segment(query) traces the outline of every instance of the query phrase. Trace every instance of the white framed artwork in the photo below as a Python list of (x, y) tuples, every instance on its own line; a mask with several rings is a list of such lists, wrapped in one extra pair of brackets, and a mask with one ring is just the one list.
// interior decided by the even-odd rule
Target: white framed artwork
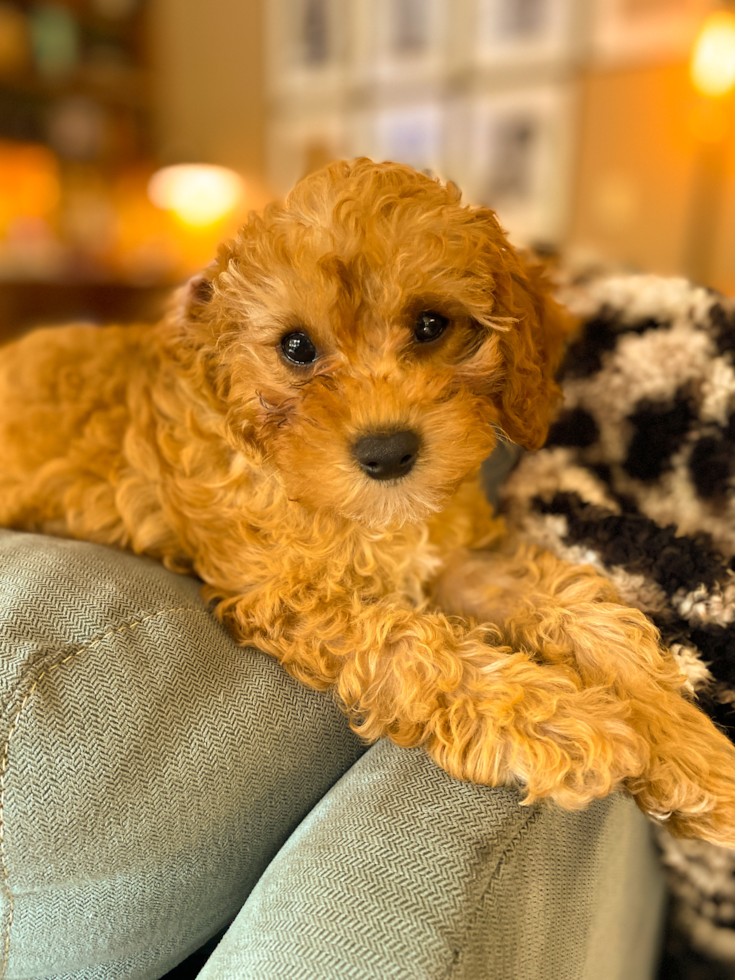
[(481, 65), (489, 67), (496, 66), (506, 68), (514, 64), (533, 62), (558, 62), (569, 56), (576, 38), (578, 4), (573, 0), (474, 0), (474, 32), (476, 56)]
[(351, 0), (354, 63), (356, 78), (366, 83), (401, 84), (416, 85), (441, 78), (446, 66), (447, 32), (451, 15), (451, 0)]
[(391, 104), (357, 114), (352, 118), (348, 142), (351, 156), (368, 156), (377, 161), (388, 160), (409, 165), (418, 170), (440, 174), (443, 164), (444, 126), (444, 106), (440, 101), (428, 101), (408, 105)]
[(338, 0), (270, 0), (265, 6), (268, 89), (278, 98), (322, 99), (331, 97), (335, 92), (344, 91), (349, 28), (348, 16), (349, 7)]
[(502, 225), (509, 233), (514, 243), (525, 245), (554, 245), (563, 238), (570, 206), (574, 95), (569, 84), (559, 83), (479, 95), (465, 103), (464, 111), (457, 111), (453, 137), (464, 152), (455, 152), (448, 166), (448, 176), (461, 187), (467, 200), (472, 203), (490, 207), (497, 212)]
[(646, 60), (657, 57), (686, 56), (708, 11), (712, 9), (711, 0), (595, 0), (592, 45), (595, 56), (602, 61), (619, 62)]

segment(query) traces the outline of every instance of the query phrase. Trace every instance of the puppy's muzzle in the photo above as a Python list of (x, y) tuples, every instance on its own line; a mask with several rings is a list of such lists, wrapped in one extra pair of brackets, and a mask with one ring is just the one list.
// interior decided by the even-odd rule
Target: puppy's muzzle
[(409, 429), (404, 431), (388, 434), (368, 434), (356, 441), (353, 446), (353, 454), (360, 468), (371, 478), (377, 480), (397, 479), (407, 475), (413, 467), (418, 456), (420, 445), (420, 440), (417, 434)]

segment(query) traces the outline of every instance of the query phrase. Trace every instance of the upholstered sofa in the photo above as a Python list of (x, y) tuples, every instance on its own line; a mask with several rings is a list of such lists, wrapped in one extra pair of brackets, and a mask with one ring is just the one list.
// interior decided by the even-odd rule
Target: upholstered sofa
[(646, 980), (654, 976), (665, 891), (648, 824), (629, 799), (617, 794), (575, 814), (548, 805), (520, 806), (517, 793), (454, 782), (419, 750), (402, 750), (385, 741), (368, 749), (353, 736), (332, 697), (299, 687), (271, 658), (235, 645), (201, 602), (197, 581), (169, 573), (155, 563), (93, 545), (0, 531), (0, 625), (2, 724), (0, 735), (0, 976), (6, 980), (156, 980), (232, 921), (232, 925), (200, 974), (203, 980), (450, 978), (457, 980)]

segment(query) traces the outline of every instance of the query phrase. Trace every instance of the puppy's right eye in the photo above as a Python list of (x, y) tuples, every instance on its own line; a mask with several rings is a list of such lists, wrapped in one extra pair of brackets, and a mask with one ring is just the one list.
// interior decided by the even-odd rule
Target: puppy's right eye
[(443, 334), (447, 327), (449, 322), (447, 318), (441, 314), (431, 310), (427, 310), (420, 313), (417, 319), (414, 332), (415, 340), (419, 343), (425, 344), (433, 341)]
[(282, 353), (286, 359), (292, 363), (299, 365), (305, 365), (313, 363), (317, 357), (317, 349), (306, 332), (298, 331), (289, 334), (283, 337), (280, 344)]

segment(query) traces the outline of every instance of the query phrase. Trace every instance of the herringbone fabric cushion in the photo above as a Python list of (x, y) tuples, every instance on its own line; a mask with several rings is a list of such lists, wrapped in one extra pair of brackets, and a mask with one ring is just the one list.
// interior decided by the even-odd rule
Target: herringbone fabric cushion
[(521, 980), (650, 980), (655, 968), (664, 889), (648, 823), (629, 799), (616, 794), (577, 814), (548, 805), (521, 808), (517, 794), (453, 781), (420, 750), (406, 751), (382, 741), (363, 756), (314, 809), (271, 863), (231, 928), (199, 976), (199, 980)]
[(327, 790), (364, 750), (330, 698), (297, 686), (274, 661), (255, 651), (237, 648), (201, 603), (198, 582), (167, 572), (157, 564), (98, 546), (0, 531), (0, 976), (10, 980), (56, 977), (65, 980), (155, 980), (230, 921), (283, 841)]

